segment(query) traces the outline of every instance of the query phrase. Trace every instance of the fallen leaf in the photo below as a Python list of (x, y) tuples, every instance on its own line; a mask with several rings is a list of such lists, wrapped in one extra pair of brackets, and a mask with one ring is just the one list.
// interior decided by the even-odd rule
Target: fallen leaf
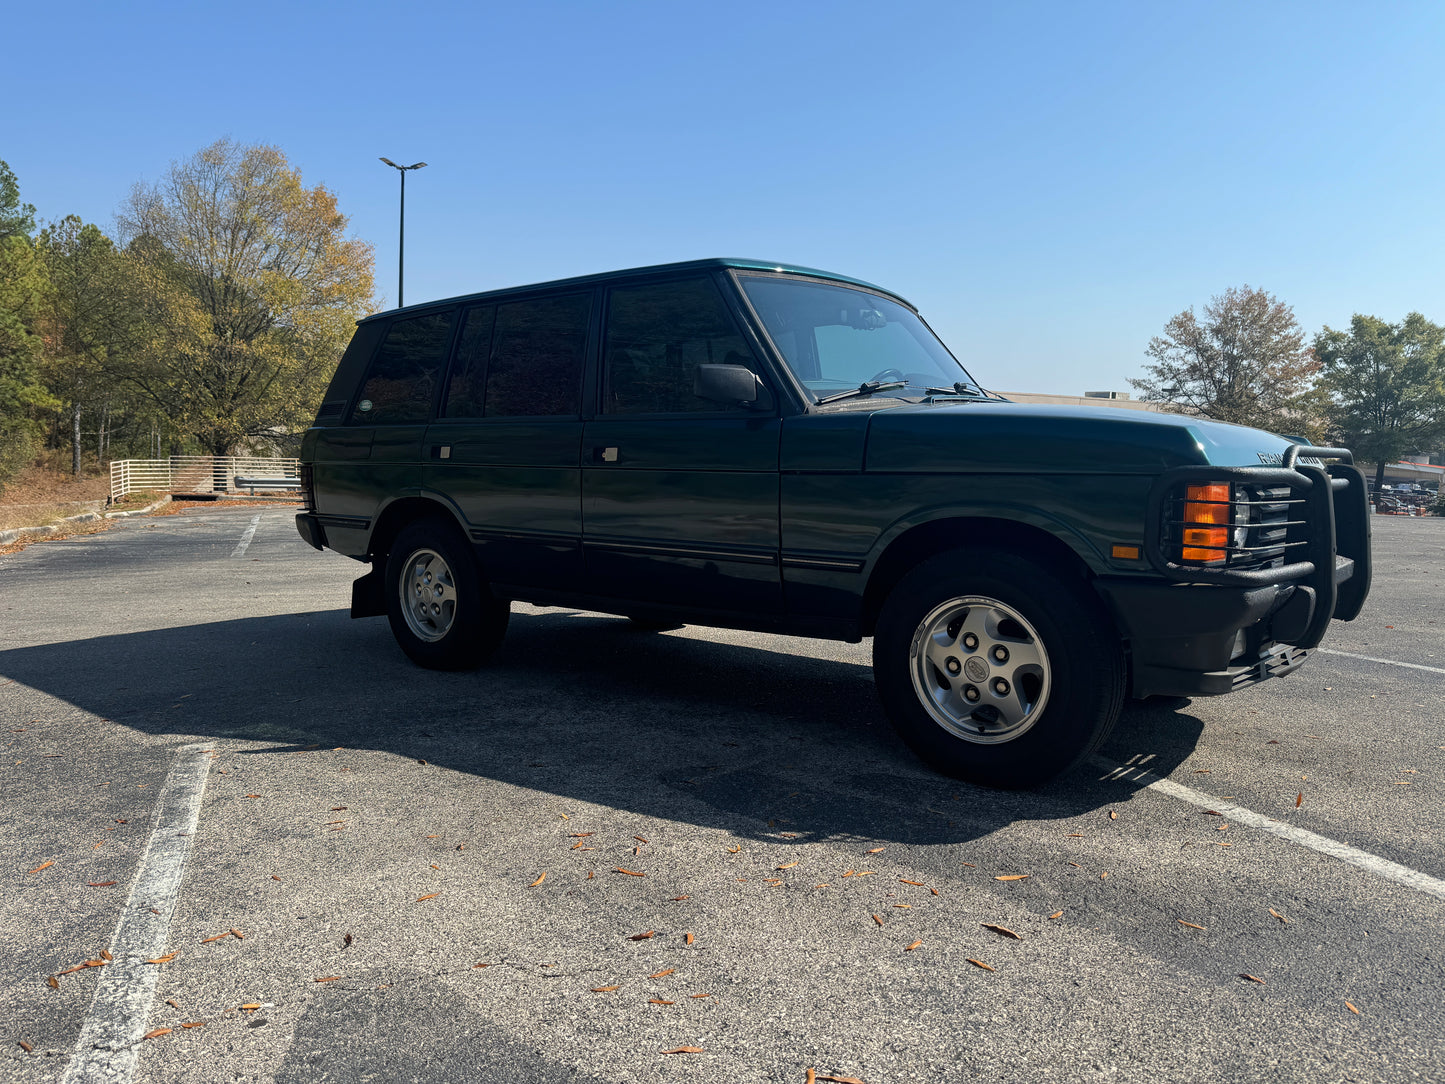
[(685, 944), (689, 945), (693, 944), (695, 939), (693, 933), (687, 932), (685, 935)]
[(1270, 908), (1269, 913), (1274, 917), (1275, 917), (1283, 923), (1288, 924), (1290, 920), (1272, 908)]
[(858, 871), (854, 876), (861, 877), (872, 875), (876, 875), (875, 871), (869, 871), (866, 870), (862, 871)]
[(1005, 875), (997, 876), (993, 879), (1000, 881), (1014, 881), (1027, 879), (1032, 875), (1022, 874), (1016, 874), (1014, 875)]
[(203, 939), (200, 943), (204, 944), (222, 939), (231, 936), (231, 932), (228, 930), (220, 934)]
[(660, 978), (674, 973), (676, 969), (669, 968), (650, 975), (647, 977), (654, 979)]
[(17, 1040), (19, 1046), (27, 1053), (32, 1052), (34, 1048), (32, 1044), (24, 1040)]
[(1204, 930), (1207, 929), (1203, 926), (1192, 923), (1182, 920), (1177, 920), (1180, 925), (1199, 930)]
[(330, 811), (346, 811), (350, 807), (342, 806), (337, 807), (331, 807)]
[(586, 879), (590, 880), (593, 879), (595, 875), (593, 871), (588, 871)]
[(845, 1077), (830, 1075), (820, 1075), (816, 1075), (816, 1080), (823, 1081), (832, 1082), (832, 1084), (865, 1084), (860, 1079), (852, 1077)]
[(416, 902), (421, 902), (435, 898), (440, 895), (440, 892), (437, 892), (429, 894), (417, 898)]
[(53, 865), (54, 865), (54, 860), (50, 860), (27, 872), (31, 874), (37, 873)]
[(911, 909), (913, 905), (902, 903), (895, 903), (893, 906), (900, 909)]
[(634, 935), (629, 936), (628, 940), (639, 941), (653, 938), (655, 931), (649, 929), (648, 931)]
[(535, 887), (543, 882), (547, 876), (546, 871), (543, 871), (537, 879), (527, 887)]
[(1239, 977), (1258, 984), (1265, 984), (1265, 980), (1251, 974), (1245, 973), (1239, 973)]
[(473, 969), (484, 969), (492, 965), (487, 962), (479, 962), (473, 965)]
[(180, 1007), (176, 1001), (172, 999), (167, 999), (166, 1003), (174, 1008), (179, 1009)]
[(884, 849), (882, 846), (877, 848), (869, 849), (864, 853), (873, 854), (881, 853)]
[(1393, 785), (1412, 785), (1412, 781), (1394, 781)]
[(1109, 871), (1103, 871), (1100, 875), (1100, 879), (1106, 879), (1109, 875)]
[(108, 962), (112, 961), (114, 958), (112, 954), (107, 950), (103, 949), (99, 954), (101, 958)]
[(982, 969), (989, 971), (994, 971), (995, 968), (979, 960), (972, 958), (968, 958), (966, 961)]
[(438, 864), (430, 864), (430, 868), (434, 869), (435, 870), (439, 870), (440, 868)]
[(647, 873), (620, 868), (615, 868), (614, 871), (626, 875), (638, 877), (645, 877)]
[(727, 849), (729, 853), (739, 853), (741, 849), (740, 845), (736, 845), (728, 848)]
[(1023, 940), (1022, 936), (1010, 929), (1000, 925), (988, 923), (982, 923), (983, 928), (987, 929), (1012, 939)]
[(313, 982), (318, 983), (326, 983), (339, 980), (342, 976), (328, 976), (324, 977), (318, 977), (313, 979)]
[(620, 988), (620, 984), (612, 985), (595, 988), (592, 988), (591, 992), (595, 992), (599, 993), (604, 992), (611, 992)]
[(1064, 913), (1061, 909), (1047, 917), (1050, 919), (1057, 919), (1061, 917)]
[(255, 1011), (261, 1008), (261, 1003), (246, 1003), (239, 1006), (240, 1010), (243, 1011), (250, 1012)]
[(273, 874), (271, 877), (272, 880), (280, 882), (282, 880), (278, 876)]
[(923, 945), (923, 941), (921, 939), (916, 941), (905, 947), (904, 951), (912, 951)]
[(638, 841), (645, 844), (648, 843), (648, 840), (642, 837), (638, 836), (634, 836), (633, 838)]
[(870, 917), (872, 917), (876, 924), (880, 927), (884, 925), (884, 920), (878, 914), (874, 914)]
[(855, 876), (855, 871), (850, 869), (844, 872), (841, 877), (845, 878)]
[(57, 977), (53, 975), (46, 978), (46, 984), (52, 988), (57, 990), (61, 987)]
[(1195, 769), (1192, 774), (1208, 774), (1212, 773), (1212, 769)]
[(570, 816), (565, 813), (559, 813), (560, 817), (565, 820), (570, 820)]
[(670, 902), (675, 902), (684, 901), (690, 899), (690, 896), (684, 895), (670, 898)]
[(258, 794), (247, 794), (242, 797), (248, 799), (258, 798), (261, 796)]
[(688, 1046), (684, 1046), (669, 1050), (665, 1050), (660, 1053), (667, 1054), (680, 1054), (684, 1053), (691, 1054), (704, 1052), (703, 1048)]
[(165, 964), (176, 958), (179, 952), (172, 952), (157, 958), (146, 960), (146, 964)]
[(1348, 1000), (1344, 1000), (1344, 1004), (1353, 1014), (1358, 1015), (1360, 1014), (1360, 1010)]
[(921, 882), (899, 878), (900, 883), (923, 887), (923, 883)]
[(1223, 816), (1223, 814), (1217, 811), (1213, 810), (1206, 810), (1201, 813), (1201, 815), (1219, 816)]
[(1080, 864), (1070, 861), (1066, 863), (1075, 868), (1082, 868)]
[(113, 886), (119, 882), (113, 881), (87, 883), (87, 887), (104, 887)]
[(669, 1006), (674, 1004), (676, 1002), (653, 998), (655, 999), (649, 999), (649, 1003), (659, 1005)]
[(935, 888), (930, 888), (932, 895), (936, 896), (940, 895), (939, 891)]
[(205, 1026), (206, 1021), (194, 1021), (192, 1022), (186, 1022), (179, 1025), (183, 1028), (188, 1029)]
[(151, 1030), (142, 1037), (148, 1040), (162, 1036), (170, 1033), (172, 1029), (167, 1027), (162, 1027)]
[(244, 940), (244, 934), (236, 928), (231, 928), (229, 932), (233, 935), (239, 940)]
[(969, 868), (977, 868), (973, 863), (963, 862), (962, 861), (961, 865)]
[(586, 847), (580, 840), (569, 849), (576, 851), (591, 851), (596, 848)]
[(595, 832), (575, 832), (573, 833), (569, 833), (569, 838), (586, 838), (595, 834)]
[(780, 871), (793, 868), (800, 864), (797, 860), (793, 862), (776, 867), (776, 870)]
[(329, 825), (333, 825), (342, 824), (346, 823), (342, 820), (335, 820), (330, 822), (325, 822)]
[(1117, 812), (1113, 810), (1110, 810), (1109, 816), (1111, 820), (1117, 820), (1118, 816)]
[(710, 993), (702, 992), (704, 993), (698, 993), (687, 995), (692, 999), (703, 999), (711, 997)]

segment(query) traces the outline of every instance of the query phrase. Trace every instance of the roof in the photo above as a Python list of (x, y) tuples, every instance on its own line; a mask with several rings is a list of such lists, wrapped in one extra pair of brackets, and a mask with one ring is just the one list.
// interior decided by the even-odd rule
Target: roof
[(538, 283), (515, 286), (446, 298), (435, 299), (398, 309), (388, 310), (363, 318), (360, 323), (401, 312), (429, 308), (442, 303), (468, 302), (510, 294), (562, 287), (593, 285), (622, 277), (703, 270), (722, 270), (727, 269), (780, 272), (830, 280), (861, 287), (889, 296), (913, 309), (911, 303), (897, 293), (864, 280), (818, 269), (764, 260), (737, 258), (709, 258), (698, 260), (623, 269)]

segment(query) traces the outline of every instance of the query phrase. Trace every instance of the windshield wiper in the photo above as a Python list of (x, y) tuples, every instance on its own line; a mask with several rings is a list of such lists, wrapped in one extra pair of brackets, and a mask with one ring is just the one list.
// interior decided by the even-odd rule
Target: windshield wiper
[(979, 386), (963, 382), (956, 382), (950, 387), (945, 388), (937, 387), (929, 387), (924, 390), (930, 395), (940, 395), (959, 396), (978, 399), (989, 399), (994, 398)]
[(881, 391), (892, 390), (908, 386), (908, 380), (894, 380), (892, 381), (865, 381), (856, 388), (822, 397), (815, 401), (820, 405), (849, 398), (871, 395)]

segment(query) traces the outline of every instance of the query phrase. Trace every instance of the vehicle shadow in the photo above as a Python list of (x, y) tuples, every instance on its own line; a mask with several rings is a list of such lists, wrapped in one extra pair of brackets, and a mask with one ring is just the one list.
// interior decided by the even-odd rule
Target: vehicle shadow
[[(947, 779), (926, 769), (896, 737), (881, 713), (863, 651), (845, 648), (858, 662), (786, 653), (769, 637), (752, 644), (637, 632), (626, 620), (568, 611), (517, 614), (502, 649), (487, 667), (464, 674), (417, 669), (398, 651), (383, 620), (351, 621), (343, 609), (225, 621), (15, 649), (0, 654), (0, 674), (124, 727), (181, 740), (210, 737), (256, 741), (255, 755), (287, 754), (305, 746), (368, 748), (565, 797), (764, 839), (787, 832), (800, 841), (852, 837), (911, 843), (956, 843), (978, 838), (1016, 820), (1068, 818), (1123, 800), (1140, 784), (1110, 780), (1092, 764), (1033, 792), (992, 791)], [(1170, 704), (1129, 704), (1104, 754), (1167, 774), (1194, 750), (1203, 723)]]

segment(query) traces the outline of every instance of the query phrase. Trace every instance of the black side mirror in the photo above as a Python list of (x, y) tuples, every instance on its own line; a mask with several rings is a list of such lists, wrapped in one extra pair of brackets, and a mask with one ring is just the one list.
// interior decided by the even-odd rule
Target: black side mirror
[(724, 364), (701, 364), (696, 367), (693, 393), (703, 399), (735, 405), (742, 405), (752, 409), (770, 409), (771, 398), (755, 373), (745, 366)]

